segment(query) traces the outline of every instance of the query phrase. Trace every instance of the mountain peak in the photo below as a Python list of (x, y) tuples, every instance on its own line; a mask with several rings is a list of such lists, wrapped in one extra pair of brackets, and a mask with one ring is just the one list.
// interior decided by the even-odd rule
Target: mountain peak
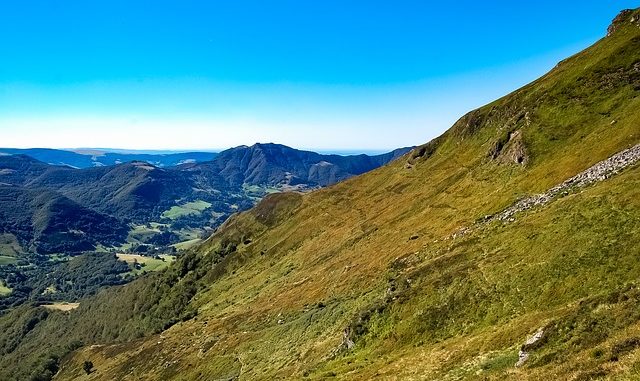
[(277, 148), (281, 149), (283, 148), (293, 150), (291, 147), (284, 145), (271, 142), (267, 143), (256, 143), (250, 147), (247, 147), (253, 150), (254, 149), (266, 148), (270, 149)]
[(610, 25), (607, 30), (607, 37), (612, 35), (622, 27), (625, 23), (629, 23), (634, 25), (640, 28), (640, 8), (635, 9), (627, 9), (623, 10), (615, 17)]

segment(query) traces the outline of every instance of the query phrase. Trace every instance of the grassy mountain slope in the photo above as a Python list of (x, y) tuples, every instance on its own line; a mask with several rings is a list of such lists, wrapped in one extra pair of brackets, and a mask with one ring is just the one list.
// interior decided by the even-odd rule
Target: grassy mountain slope
[[(583, 190), (573, 191), (545, 206), (521, 213), (510, 223), (493, 222), (454, 239), (453, 234), (529, 195), (542, 192), (640, 140), (640, 10), (621, 15), (612, 34), (583, 52), (564, 61), (541, 79), (460, 119), (447, 133), (387, 166), (307, 195), (272, 194), (251, 210), (233, 217), (197, 251), (191, 252), (166, 271), (102, 293), (84, 301), (73, 313), (49, 313), (24, 307), (0, 318), (0, 328), (9, 334), (0, 342), (2, 378), (19, 378), (34, 369), (42, 374), (59, 372), (56, 379), (329, 379), (584, 379), (594, 378), (637, 379), (640, 373), (640, 293), (636, 287), (640, 271), (640, 168), (637, 164), (618, 175)], [(525, 348), (531, 357), (522, 367), (514, 368), (522, 343), (542, 327), (543, 340)], [(81, 368), (85, 359), (93, 362), (96, 370), (87, 376)], [(61, 358), (69, 349), (77, 349), (69, 357)]]

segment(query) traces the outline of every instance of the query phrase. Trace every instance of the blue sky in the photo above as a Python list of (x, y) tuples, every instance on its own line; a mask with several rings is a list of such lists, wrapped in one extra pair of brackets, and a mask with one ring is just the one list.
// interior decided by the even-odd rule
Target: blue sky
[(208, 149), (272, 141), (309, 149), (385, 149), (423, 143), (443, 132), (463, 113), (488, 102), (538, 77), (564, 58), (603, 37), (607, 26), (620, 9), (638, 6), (634, 1), (550, 1), (524, 2), (502, 1), (312, 1), (111, 1), (36, 0), (0, 3), (0, 146), (111, 147), (150, 149)]

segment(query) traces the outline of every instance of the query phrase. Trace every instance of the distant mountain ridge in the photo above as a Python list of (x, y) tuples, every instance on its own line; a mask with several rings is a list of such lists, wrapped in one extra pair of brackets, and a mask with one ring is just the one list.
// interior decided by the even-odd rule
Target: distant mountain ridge
[[(92, 219), (86, 219), (84, 229), (72, 229), (75, 221), (64, 222), (61, 217), (56, 220), (56, 229), (38, 229), (30, 216), (42, 215), (71, 216), (79, 213), (65, 214), (56, 208), (45, 213), (35, 207), (26, 207), (24, 212), (32, 226), (21, 219), (19, 211), (8, 196), (0, 207), (18, 213), (4, 216), (5, 220), (0, 230), (15, 235), (24, 247), (31, 247), (48, 252), (67, 247), (88, 249), (99, 243), (110, 245), (127, 237), (121, 234), (128, 224), (144, 224), (162, 221), (167, 210), (193, 202), (204, 202), (206, 206), (199, 221), (186, 217), (194, 224), (215, 227), (234, 212), (249, 208), (267, 192), (289, 189), (305, 190), (330, 185), (350, 177), (364, 173), (387, 163), (411, 150), (404, 148), (376, 156), (358, 155), (354, 156), (324, 155), (276, 144), (257, 144), (250, 147), (242, 146), (223, 151), (210, 161), (165, 167), (159, 167), (141, 160), (107, 166), (97, 166), (78, 169), (65, 165), (51, 165), (23, 153), (0, 155), (0, 186), (5, 186), (4, 192), (20, 198), (22, 204), (32, 204), (35, 197), (48, 201), (57, 200), (53, 205), (69, 204), (72, 210), (85, 209), (95, 215)], [(88, 235), (81, 246), (73, 246), (63, 242), (65, 237), (77, 240), (79, 232)], [(106, 234), (97, 228), (108, 220), (118, 233), (113, 235)], [(38, 243), (46, 243), (49, 232), (57, 237), (57, 245), (47, 244), (38, 248)], [(77, 232), (66, 236), (60, 233), (66, 228)]]
[(212, 171), (218, 173), (232, 186), (239, 186), (243, 184), (258, 185), (269, 185), (286, 184), (290, 185), (305, 184), (313, 186), (327, 186), (350, 177), (364, 173), (381, 166), (409, 152), (413, 147), (400, 148), (385, 154), (370, 156), (364, 154), (347, 156), (335, 155), (325, 155), (309, 151), (297, 150), (287, 146), (273, 143), (262, 144), (258, 143), (252, 146), (241, 146), (220, 152), (211, 162), (180, 165), (180, 169), (190, 171)]
[(211, 152), (198, 152), (154, 153), (113, 152), (104, 150), (68, 150), (41, 148), (18, 149), (14, 148), (0, 148), (0, 154), (22, 154), (27, 155), (45, 163), (56, 165), (64, 165), (76, 168), (88, 168), (92, 167), (114, 165), (132, 161), (144, 161), (159, 167), (173, 166), (185, 163), (207, 161), (213, 159), (217, 153)]

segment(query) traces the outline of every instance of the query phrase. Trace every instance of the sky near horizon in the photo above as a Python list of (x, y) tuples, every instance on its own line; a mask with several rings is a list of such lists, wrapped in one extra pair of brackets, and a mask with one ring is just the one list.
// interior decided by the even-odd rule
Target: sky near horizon
[(37, 0), (0, 3), (0, 147), (49, 147), (53, 148), (108, 147), (132, 149), (219, 149), (258, 142), (276, 142), (299, 148), (323, 150), (379, 150), (421, 144), (442, 133), (463, 114), (520, 87), (550, 70), (556, 63), (602, 38), (612, 18), (622, 9), (639, 6), (634, 1), (539, 1), (534, 3), (506, 1), (459, 1), (455, 2), (327, 0), (319, 1), (282, 0), (264, 1), (140, 1)]

